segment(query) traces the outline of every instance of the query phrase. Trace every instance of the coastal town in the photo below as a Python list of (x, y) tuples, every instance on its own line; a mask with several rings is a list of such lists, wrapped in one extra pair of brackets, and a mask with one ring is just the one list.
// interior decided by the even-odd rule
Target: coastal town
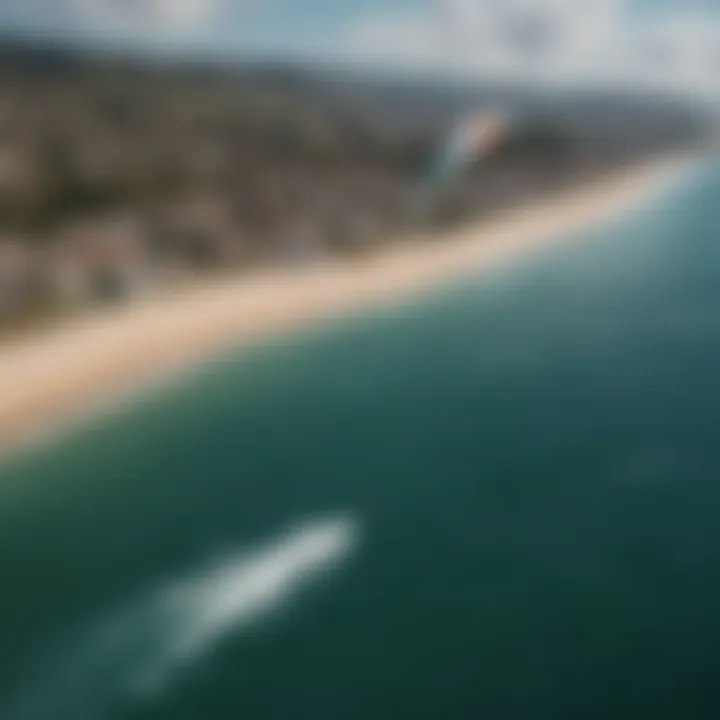
[(190, 280), (205, 273), (281, 265), (301, 265), (336, 256), (359, 256), (417, 229), (447, 227), (595, 177), (614, 168), (694, 143), (702, 131), (698, 120), (681, 105), (589, 99), (585, 106), (533, 101), (522, 112), (518, 128), (506, 143), (438, 196), (418, 215), (418, 191), (427, 168), (458, 112), (496, 101), (461, 90), (448, 97), (430, 88), (387, 87), (367, 81), (269, 69), (159, 66), (109, 57), (78, 57), (60, 52), (6, 47), (0, 67), (0, 331), (64, 315), (101, 302), (117, 302)]
[(0, 0), (0, 720), (720, 720), (720, 499), (718, 438), (720, 323), (720, 0)]

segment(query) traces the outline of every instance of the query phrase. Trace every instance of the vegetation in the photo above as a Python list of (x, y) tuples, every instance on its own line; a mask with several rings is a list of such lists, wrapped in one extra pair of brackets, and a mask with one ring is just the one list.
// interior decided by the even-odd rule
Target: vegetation
[[(335, 252), (361, 254), (419, 219), (413, 211), (420, 179), (460, 111), (508, 105), (521, 120), (506, 145), (435, 200), (434, 212), (422, 216), (423, 222), (452, 223), (643, 156), (695, 141), (700, 126), (684, 107), (653, 100), (539, 98), (520, 93), (388, 83), (270, 67), (219, 68), (208, 65), (149, 65), (135, 59), (81, 55), (68, 50), (5, 45), (0, 73), (0, 319), (38, 307), (38, 287), (47, 296), (84, 286), (88, 292), (111, 283), (133, 290), (150, 277), (166, 277), (165, 268), (198, 269), (275, 262)], [(603, 119), (623, 116), (619, 126)]]

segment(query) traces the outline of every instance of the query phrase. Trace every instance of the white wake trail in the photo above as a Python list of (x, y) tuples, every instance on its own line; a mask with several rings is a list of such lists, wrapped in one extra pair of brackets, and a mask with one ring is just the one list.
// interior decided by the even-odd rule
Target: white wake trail
[(351, 551), (357, 540), (357, 527), (345, 518), (306, 524), (294, 529), (271, 544), (258, 550), (229, 557), (193, 578), (168, 589), (160, 599), (160, 609), (172, 622), (174, 629), (139, 677), (138, 689), (153, 692), (163, 686), (168, 676), (178, 669), (196, 662), (232, 631), (260, 619), (291, 601), (296, 592), (320, 574), (338, 565)]
[(77, 720), (104, 717), (118, 705), (157, 698), (186, 672), (204, 660), (223, 640), (252, 626), (291, 604), (303, 589), (338, 567), (351, 555), (359, 540), (359, 525), (352, 518), (342, 516), (314, 520), (295, 526), (269, 542), (217, 558), (196, 571), (156, 589), (125, 610), (111, 615), (93, 627), (36, 681), (31, 684), (15, 711), (8, 716), (14, 720), (44, 720), (58, 717), (58, 711)]

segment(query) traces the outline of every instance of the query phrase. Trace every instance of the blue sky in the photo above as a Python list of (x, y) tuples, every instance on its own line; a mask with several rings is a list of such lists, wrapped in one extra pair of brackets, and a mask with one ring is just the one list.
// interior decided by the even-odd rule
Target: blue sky
[(720, 96), (720, 0), (0, 0), (0, 28), (28, 33), (61, 36), (98, 42), (131, 43), (149, 50), (168, 48), (225, 55), (254, 55), (315, 58), (382, 69), (441, 72), (481, 79), (507, 79), (554, 84), (641, 85)]

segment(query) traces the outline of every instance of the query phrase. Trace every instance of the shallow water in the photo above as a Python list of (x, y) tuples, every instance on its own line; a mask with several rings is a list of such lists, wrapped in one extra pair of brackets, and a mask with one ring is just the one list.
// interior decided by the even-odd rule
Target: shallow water
[(720, 168), (706, 166), (633, 212), (587, 232), (584, 237), (490, 274), (468, 277), (422, 300), (363, 315), (223, 359), (57, 441), (6, 461), (0, 470), (0, 719), (19, 720), (366, 718), (716, 718), (720, 710), (720, 523), (720, 381)]

